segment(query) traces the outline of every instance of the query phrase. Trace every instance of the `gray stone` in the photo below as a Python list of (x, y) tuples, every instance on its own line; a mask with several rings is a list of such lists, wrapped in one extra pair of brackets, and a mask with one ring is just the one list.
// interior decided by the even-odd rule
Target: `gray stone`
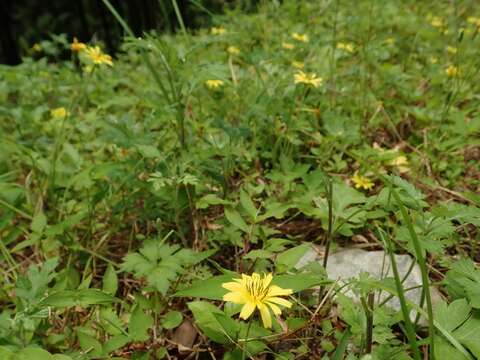
[[(357, 278), (363, 272), (367, 272), (373, 277), (380, 280), (387, 277), (393, 277), (393, 272), (391, 268), (390, 259), (387, 253), (383, 251), (367, 251), (355, 248), (345, 248), (329, 255), (326, 272), (331, 280), (338, 280), (340, 284), (344, 283), (350, 279)], [(395, 258), (400, 276), (405, 279), (403, 285), (406, 297), (411, 301), (420, 305), (422, 279), (420, 267), (415, 262), (411, 256), (396, 254)], [(296, 266), (297, 269), (301, 269), (312, 261), (322, 262), (324, 250), (321, 246), (309, 250), (299, 261)], [(432, 303), (436, 303), (442, 298), (437, 288), (431, 285), (430, 289)], [(399, 299), (395, 296), (386, 303), (386, 305), (396, 310), (401, 310)], [(376, 293), (375, 300), (376, 305), (391, 295), (384, 291), (381, 294)], [(345, 295), (355, 298), (357, 300), (356, 296), (347, 286), (344, 291)], [(412, 319), (416, 316), (416, 312), (412, 311), (410, 315)], [(412, 266), (410, 273), (406, 276)]]

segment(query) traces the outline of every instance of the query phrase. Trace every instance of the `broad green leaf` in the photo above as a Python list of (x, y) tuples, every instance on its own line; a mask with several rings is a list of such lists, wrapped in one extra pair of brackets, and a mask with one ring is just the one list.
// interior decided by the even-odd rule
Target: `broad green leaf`
[(206, 280), (202, 280), (195, 282), (188, 288), (177, 292), (174, 296), (179, 297), (195, 297), (213, 300), (222, 300), (223, 296), (228, 291), (221, 286), (223, 283), (231, 281), (237, 275), (233, 272), (232, 275), (224, 275), (216, 276)]
[(137, 147), (141, 155), (146, 158), (159, 158), (161, 157), (161, 153), (160, 152), (156, 147), (149, 145), (137, 145)]
[(208, 194), (197, 200), (196, 205), (197, 209), (205, 209), (209, 207), (211, 205), (226, 205), (231, 204), (231, 202), (220, 198), (217, 195), (213, 194)]
[(242, 189), (240, 192), (240, 204), (241, 204), (243, 208), (249, 216), (252, 221), (252, 222), (256, 222), (257, 215), (258, 211), (256, 207), (248, 194)]
[(113, 303), (119, 300), (97, 289), (83, 289), (81, 290), (64, 290), (56, 292), (41, 301), (40, 305), (43, 306), (66, 307), (70, 307), (78, 305), (82, 306), (95, 305), (103, 305)]
[(47, 223), (47, 219), (45, 215), (42, 211), (36, 213), (32, 221), (31, 226), (31, 230), (34, 232), (38, 233), (42, 233), (42, 232), (45, 227)]
[(305, 253), (311, 249), (311, 245), (307, 243), (291, 248), (278, 255), (277, 255), (275, 263), (277, 271), (282, 272), (292, 269), (305, 254)]
[(219, 323), (214, 314), (218, 314), (222, 315), (224, 313), (222, 311), (213, 305), (207, 302), (201, 301), (195, 301), (187, 304), (190, 310), (193, 314), (195, 318), (196, 323), (202, 331), (210, 339), (218, 343), (225, 344), (230, 342), (227, 336), (224, 335), (224, 329)]
[(169, 311), (162, 317), (161, 324), (165, 329), (171, 329), (175, 328), (180, 325), (183, 319), (183, 316), (181, 312), (177, 311)]
[(83, 351), (88, 351), (88, 354), (93, 357), (100, 357), (103, 353), (103, 349), (101, 343), (96, 339), (82, 330), (77, 330), (77, 335), (80, 346), (81, 347)]
[(470, 351), (477, 359), (480, 358), (480, 319), (476, 317), (470, 317), (465, 323), (453, 332), (453, 337), (470, 350)]
[(118, 278), (114, 268), (111, 264), (109, 264), (105, 272), (103, 279), (103, 291), (108, 294), (113, 295), (115, 295), (116, 292), (118, 287)]
[(145, 314), (143, 310), (138, 306), (136, 306), (130, 318), (128, 329), (129, 336), (135, 341), (145, 341), (149, 339), (148, 330), (152, 327), (154, 323), (153, 318), (149, 315)]
[(447, 303), (443, 302), (439, 303), (435, 309), (435, 318), (439, 325), (443, 327), (446, 330), (450, 332), (454, 330), (464, 323), (470, 315), (471, 309), (466, 299), (458, 299), (447, 305)]
[(225, 208), (224, 210), (225, 216), (230, 223), (237, 228), (245, 232), (249, 232), (249, 227), (241, 216), (236, 210), (232, 209)]
[(52, 357), (50, 353), (42, 349), (38, 348), (25, 348), (13, 356), (17, 360), (52, 360)]
[(128, 336), (121, 334), (112, 337), (106, 341), (103, 345), (103, 349), (106, 354), (110, 353), (124, 346), (130, 342), (131, 340)]

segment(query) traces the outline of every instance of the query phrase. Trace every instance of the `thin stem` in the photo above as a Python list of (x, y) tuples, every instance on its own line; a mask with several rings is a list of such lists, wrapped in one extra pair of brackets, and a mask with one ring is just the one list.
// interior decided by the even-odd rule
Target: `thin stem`
[(328, 261), (330, 246), (332, 239), (333, 217), (333, 190), (331, 178), (327, 177), (326, 192), (328, 207), (328, 226), (327, 231), (325, 234), (325, 253), (323, 261), (323, 267), (326, 269)]
[(374, 292), (370, 292), (369, 294), (368, 292), (367, 303), (365, 307), (366, 315), (367, 322), (366, 320), (366, 342), (365, 353), (369, 355), (372, 351), (373, 333), (373, 327), (374, 305)]
[(247, 344), (249, 340), (249, 333), (251, 328), (252, 322), (252, 318), (250, 318), (247, 329), (244, 341), (242, 353), (242, 360), (245, 360)]

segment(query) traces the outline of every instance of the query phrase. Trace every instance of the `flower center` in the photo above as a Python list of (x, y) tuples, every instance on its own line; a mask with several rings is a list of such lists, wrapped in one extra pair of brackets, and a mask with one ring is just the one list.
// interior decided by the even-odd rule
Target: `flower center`
[(246, 284), (246, 288), (249, 293), (252, 297), (254, 301), (261, 301), (264, 299), (268, 292), (268, 286), (264, 286), (264, 282), (259, 276), (257, 277), (252, 277)]

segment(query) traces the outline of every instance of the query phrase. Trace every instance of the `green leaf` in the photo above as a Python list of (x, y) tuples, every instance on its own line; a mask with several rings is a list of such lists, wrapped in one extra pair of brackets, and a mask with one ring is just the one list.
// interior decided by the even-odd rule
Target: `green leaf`
[(295, 267), (298, 262), (305, 254), (305, 253), (311, 249), (311, 245), (307, 243), (291, 248), (278, 255), (277, 255), (275, 263), (278, 272), (284, 272), (291, 269)]
[(146, 241), (141, 249), (136, 253), (130, 253), (125, 256), (122, 266), (122, 271), (132, 272), (136, 278), (146, 278), (149, 285), (162, 294), (166, 294), (172, 282), (177, 279), (179, 275), (183, 274), (187, 268), (205, 259), (215, 253), (214, 249), (202, 252), (195, 252), (186, 248), (182, 248), (178, 245), (168, 245), (159, 240), (155, 240), (151, 239)]
[(111, 264), (109, 264), (105, 272), (103, 279), (103, 291), (108, 294), (113, 295), (117, 292), (118, 284), (118, 278), (114, 268)]
[(159, 158), (161, 157), (161, 153), (160, 152), (156, 147), (149, 145), (137, 145), (137, 148), (142, 156), (146, 158)]
[(294, 293), (309, 289), (315, 286), (331, 284), (330, 280), (323, 278), (317, 274), (305, 273), (299, 273), (301, 274), (282, 275), (274, 276), (272, 283), (286, 289), (292, 289)]
[(223, 314), (223, 312), (219, 309), (213, 305), (207, 302), (201, 301), (195, 301), (187, 304), (190, 310), (193, 314), (197, 325), (208, 338), (218, 343), (225, 344), (230, 342), (228, 338), (224, 333), (224, 329), (219, 323), (214, 314)]
[(480, 319), (476, 317), (470, 317), (462, 326), (453, 332), (453, 337), (470, 350), (470, 351), (477, 359), (480, 358)]
[(96, 339), (88, 334), (83, 330), (79, 329), (77, 329), (77, 335), (80, 346), (81, 347), (83, 351), (88, 352), (88, 354), (92, 357), (98, 357), (102, 356), (103, 352), (103, 349), (101, 343)]
[(144, 313), (144, 311), (138, 306), (136, 306), (130, 318), (128, 330), (129, 335), (133, 341), (145, 341), (149, 339), (148, 330), (153, 326), (154, 322), (152, 317)]
[(45, 215), (42, 211), (36, 213), (32, 221), (31, 226), (31, 230), (36, 233), (42, 233), (47, 223), (47, 219)]
[(117, 302), (118, 300), (110, 295), (105, 293), (100, 290), (96, 289), (83, 289), (81, 290), (64, 290), (56, 292), (41, 301), (40, 306), (66, 307), (70, 307), (78, 305), (82, 306), (95, 305), (102, 305), (109, 304), (113, 302)]
[(196, 208), (199, 209), (205, 209), (209, 207), (211, 205), (226, 205), (231, 204), (231, 202), (220, 198), (217, 195), (213, 194), (208, 194), (197, 200), (196, 204)]
[(232, 209), (225, 208), (224, 210), (225, 216), (230, 223), (238, 229), (243, 230), (241, 231), (246, 232), (250, 231), (248, 226), (241, 216), (236, 210)]
[(459, 299), (454, 301), (448, 305), (444, 301), (438, 304), (435, 310), (435, 318), (439, 325), (443, 327), (447, 331), (451, 332), (463, 324), (467, 319), (470, 315), (471, 309), (466, 299)]
[(107, 354), (120, 348), (124, 346), (130, 342), (131, 340), (128, 336), (121, 334), (112, 337), (103, 344), (103, 348), (105, 353)]
[(238, 277), (236, 273), (232, 273), (231, 275), (224, 275), (216, 276), (206, 280), (201, 280), (193, 283), (189, 288), (179, 291), (173, 295), (176, 297), (195, 297), (213, 300), (222, 300), (223, 296), (228, 291), (221, 286), (221, 285), (226, 282), (232, 281), (233, 277)]
[(250, 217), (252, 221), (252, 222), (256, 222), (258, 211), (250, 197), (243, 189), (240, 192), (240, 203), (244, 209)]
[(183, 316), (181, 312), (177, 311), (168, 311), (163, 317), (161, 321), (161, 325), (166, 329), (171, 329), (175, 328), (180, 325), (183, 319)]
[(52, 360), (52, 357), (50, 353), (42, 349), (38, 348), (25, 348), (19, 352), (14, 356), (15, 360), (33, 360), (31, 359), (40, 360)]

